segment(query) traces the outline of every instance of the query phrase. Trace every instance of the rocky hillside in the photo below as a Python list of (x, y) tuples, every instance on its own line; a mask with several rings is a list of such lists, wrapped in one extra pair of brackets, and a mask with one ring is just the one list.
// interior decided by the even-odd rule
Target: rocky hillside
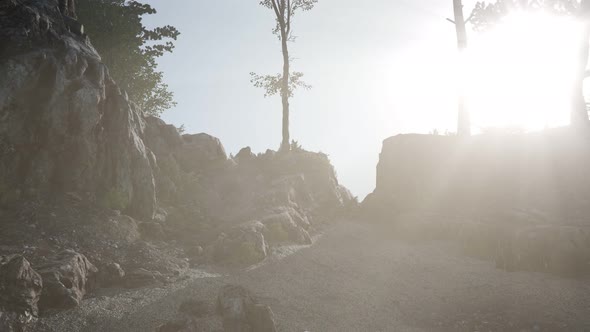
[(399, 135), (385, 140), (377, 169), (377, 183), (375, 191), (363, 201), (363, 210), (373, 217), (397, 223), (399, 233), (411, 238), (448, 239), (462, 243), (467, 252), (488, 259), (496, 260), (499, 266), (508, 269), (525, 269), (577, 274), (590, 272), (590, 221), (587, 217), (590, 210), (590, 141), (587, 135), (563, 129), (556, 129), (538, 133), (511, 135), (481, 135), (466, 139), (450, 136), (416, 135)]
[(0, 330), (19, 330), (36, 320), (39, 314), (77, 305), (95, 287), (138, 287), (177, 280), (192, 266), (206, 264), (249, 265), (265, 259), (275, 247), (285, 244), (310, 244), (312, 236), (321, 224), (355, 201), (347, 190), (339, 185), (333, 168), (326, 155), (299, 150), (283, 153), (271, 151), (256, 156), (247, 147), (229, 159), (219, 139), (206, 134), (181, 135), (175, 127), (155, 117), (145, 118), (140, 110), (116, 84), (72, 13), (60, 11), (57, 1), (51, 0), (0, 1), (0, 181)]

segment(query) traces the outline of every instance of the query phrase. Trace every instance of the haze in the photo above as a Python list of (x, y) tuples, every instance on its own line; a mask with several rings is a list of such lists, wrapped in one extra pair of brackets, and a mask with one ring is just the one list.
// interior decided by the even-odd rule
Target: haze
[[(291, 46), (295, 70), (304, 72), (306, 81), (314, 87), (309, 91), (298, 91), (292, 101), (291, 136), (307, 149), (327, 152), (338, 171), (340, 181), (362, 200), (375, 186), (375, 166), (383, 138), (400, 133), (427, 133), (436, 129), (440, 133), (456, 131), (456, 97), (452, 70), (456, 57), (456, 39), (453, 26), (443, 18), (452, 17), (452, 2), (433, 0), (418, 1), (388, 0), (362, 1), (344, 0), (324, 0), (317, 5), (312, 15), (301, 14), (296, 19), (295, 35), (299, 37)], [(156, 26), (173, 22), (182, 33), (173, 53), (158, 60), (179, 106), (163, 114), (164, 119), (177, 125), (184, 124), (189, 132), (207, 132), (220, 138), (229, 152), (236, 153), (247, 144), (256, 152), (277, 148), (280, 140), (280, 98), (262, 98), (263, 93), (250, 85), (250, 72), (276, 74), (281, 66), (280, 42), (270, 33), (274, 18), (266, 9), (242, 0), (195, 1), (183, 3), (185, 10), (179, 13), (175, 2), (158, 0), (150, 1), (159, 13), (147, 17), (147, 24)], [(536, 85), (527, 89), (514, 88), (523, 74), (530, 81), (530, 73), (539, 63), (564, 60), (564, 55), (536, 55), (537, 62), (530, 63), (530, 52), (510, 60), (516, 68), (527, 62), (526, 70), (520, 73), (509, 68), (497, 72), (506, 62), (494, 66), (492, 61), (501, 42), (491, 43), (484, 39), (485, 55), (476, 61), (473, 68), (483, 64), (491, 67), (479, 69), (478, 99), (474, 103), (474, 129), (496, 126), (522, 126), (530, 130), (567, 123), (568, 113), (561, 111), (544, 118), (528, 113), (516, 116), (513, 107), (537, 109), (539, 104), (548, 104)], [(527, 35), (508, 29), (516, 37), (505, 42), (516, 50), (503, 52), (505, 59), (522, 52), (518, 45), (531, 49)], [(560, 41), (562, 47), (556, 47), (567, 53), (574, 44), (566, 44), (558, 33), (545, 37), (541, 30), (535, 39), (545, 38), (545, 47), (551, 47), (551, 41)], [(551, 106), (566, 108), (569, 96), (555, 92), (550, 99)], [(553, 80), (544, 88), (563, 91), (564, 79)], [(506, 77), (507, 71), (511, 73), (511, 85), (505, 87), (506, 81), (499, 81), (499, 77)], [(477, 42), (482, 37), (469, 30), (469, 37)], [(464, 1), (466, 11), (470, 10), (476, 1)]]

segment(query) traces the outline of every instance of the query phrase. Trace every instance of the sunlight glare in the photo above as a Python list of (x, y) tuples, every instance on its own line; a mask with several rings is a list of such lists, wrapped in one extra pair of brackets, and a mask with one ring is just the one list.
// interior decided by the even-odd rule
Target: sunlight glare
[(544, 13), (513, 13), (490, 31), (479, 34), (473, 34), (468, 49), (464, 55), (465, 64), (465, 92), (469, 109), (472, 117), (472, 124), (475, 130), (492, 127), (505, 127), (514, 126), (529, 130), (565, 125), (569, 119), (569, 106), (572, 86), (575, 76), (578, 59), (579, 35), (582, 30), (581, 25), (571, 18), (554, 16)]

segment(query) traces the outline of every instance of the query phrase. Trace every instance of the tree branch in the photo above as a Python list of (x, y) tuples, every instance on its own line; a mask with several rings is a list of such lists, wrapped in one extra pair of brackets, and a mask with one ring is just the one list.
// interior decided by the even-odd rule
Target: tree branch
[(276, 2), (278, 0), (271, 0), (271, 3), (274, 11), (276, 15), (277, 19), (280, 19), (281, 16), (279, 12), (278, 6)]
[(291, 0), (287, 0), (287, 12), (286, 35), (289, 37), (291, 29), (291, 19), (292, 13)]

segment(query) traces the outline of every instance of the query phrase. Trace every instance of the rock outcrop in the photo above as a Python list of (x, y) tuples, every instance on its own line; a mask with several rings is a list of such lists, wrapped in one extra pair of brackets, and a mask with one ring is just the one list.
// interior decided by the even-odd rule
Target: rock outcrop
[(167, 322), (159, 326), (156, 332), (211, 332), (215, 331), (238, 332), (276, 332), (277, 330), (274, 315), (270, 307), (260, 303), (255, 295), (244, 287), (236, 285), (225, 285), (220, 289), (215, 306), (215, 311), (211, 310), (211, 306), (207, 303), (199, 300), (191, 299), (184, 301), (179, 307), (179, 312), (183, 318)]
[(223, 317), (224, 331), (237, 332), (255, 331), (262, 332), (275, 332), (276, 330), (274, 315), (270, 307), (258, 303), (256, 297), (249, 291), (241, 286), (231, 285), (226, 285), (220, 291), (217, 301), (217, 313)]
[(590, 210), (590, 143), (587, 135), (560, 129), (538, 133), (511, 135), (481, 135), (465, 140), (452, 136), (414, 135), (399, 135), (385, 140), (377, 169), (376, 189), (365, 201), (365, 207), (376, 211), (381, 208), (387, 208), (391, 212), (415, 209), (444, 210), (448, 212), (473, 213), (479, 214), (492, 211), (526, 210), (572, 219), (582, 219)]
[(26, 325), (34, 320), (38, 317), (38, 304), (43, 285), (41, 277), (37, 272), (33, 270), (29, 262), (23, 257), (19, 255), (0, 257), (0, 330), (9, 332), (14, 331), (22, 331)]
[(470, 255), (495, 261), (498, 267), (508, 270), (529, 270), (571, 275), (590, 274), (590, 225), (586, 216), (590, 213), (590, 141), (586, 134), (556, 128), (540, 133), (513, 135), (483, 135), (465, 139), (449, 136), (415, 135), (399, 135), (385, 140), (377, 169), (377, 183), (375, 191), (363, 201), (363, 210), (370, 219), (379, 219), (396, 224), (396, 232), (401, 238), (450, 240), (456, 242)]
[(71, 17), (62, 15), (56, 1), (29, 0), (25, 1), (3, 1), (0, 5), (0, 77), (0, 201), (8, 205), (18, 198), (36, 196), (52, 192), (93, 192), (100, 202), (124, 210), (137, 217), (152, 219), (156, 204), (153, 171), (155, 159), (143, 141), (145, 122), (136, 106), (130, 102), (125, 92), (120, 90), (110, 76), (108, 70), (86, 37), (70, 31), (67, 22)]
[[(0, 255), (23, 254), (7, 263), (0, 261), (0, 330), (9, 330), (37, 315), (37, 300), (43, 309), (61, 309), (76, 306), (93, 286), (134, 288), (175, 280), (188, 270), (187, 253), (193, 262), (253, 264), (267, 257), (271, 246), (294, 243), (309, 244), (316, 224), (353, 201), (349, 192), (338, 183), (335, 172), (326, 155), (301, 150), (285, 153), (270, 151), (256, 155), (247, 147), (234, 158), (228, 157), (220, 140), (207, 134), (182, 135), (177, 128), (155, 117), (146, 117), (115, 82), (77, 20), (71, 0), (0, 0), (0, 167)], [(269, 317), (268, 310), (263, 308), (254, 315)]]
[(85, 256), (72, 250), (65, 250), (54, 257), (47, 263), (39, 267), (38, 270), (43, 280), (43, 292), (40, 301), (40, 305), (44, 308), (69, 308), (77, 306), (81, 301), (87, 292), (90, 285), (93, 281), (98, 270)]

